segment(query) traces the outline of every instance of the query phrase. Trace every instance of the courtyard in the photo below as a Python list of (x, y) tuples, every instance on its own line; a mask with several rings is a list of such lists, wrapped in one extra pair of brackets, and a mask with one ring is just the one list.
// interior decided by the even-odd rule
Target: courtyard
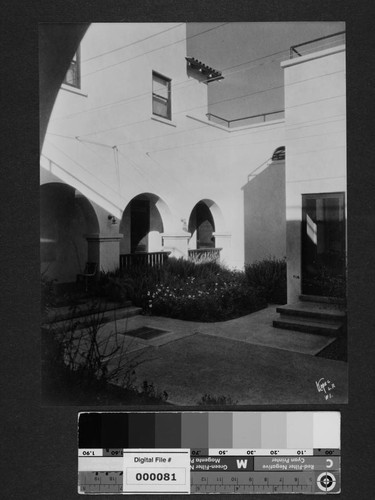
[[(135, 315), (102, 324), (98, 332), (98, 344), (103, 351), (109, 353), (107, 369), (111, 372), (123, 366), (125, 373), (129, 366), (135, 366), (132, 384), (139, 389), (145, 381), (153, 386), (156, 393), (167, 393), (166, 403), (180, 406), (194, 406), (205, 403), (227, 405), (247, 405), (307, 403), (314, 404), (332, 403), (337, 404), (346, 402), (347, 365), (345, 361), (324, 357), (324, 352), (338, 340), (331, 337), (273, 328), (272, 323), (277, 315), (275, 306), (271, 305), (257, 312), (228, 321), (212, 323), (193, 322), (156, 316)], [(80, 354), (84, 355), (90, 344), (86, 344), (81, 329), (74, 332)], [(322, 380), (333, 386), (331, 391), (319, 390)]]

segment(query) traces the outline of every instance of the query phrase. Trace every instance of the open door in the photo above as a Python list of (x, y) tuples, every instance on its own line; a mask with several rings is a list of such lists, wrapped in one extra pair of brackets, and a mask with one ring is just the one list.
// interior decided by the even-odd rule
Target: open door
[(150, 229), (150, 202), (146, 199), (136, 199), (131, 201), (131, 253), (146, 252), (148, 251), (148, 236)]
[(307, 295), (332, 296), (342, 296), (345, 285), (346, 250), (345, 239), (345, 218), (344, 193), (326, 193), (322, 194), (310, 194), (302, 195), (302, 293)]

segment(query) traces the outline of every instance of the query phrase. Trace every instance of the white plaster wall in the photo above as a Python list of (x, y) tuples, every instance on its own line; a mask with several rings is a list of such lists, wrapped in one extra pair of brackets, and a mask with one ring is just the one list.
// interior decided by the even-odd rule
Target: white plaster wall
[(263, 259), (266, 257), (274, 257), (282, 260), (286, 255), (286, 224), (285, 201), (285, 161), (275, 161), (270, 163), (256, 175), (250, 177), (248, 182), (243, 189), (244, 203), (245, 263), (252, 263)]
[[(132, 198), (142, 193), (152, 193), (161, 198), (169, 211), (168, 217), (163, 215), (164, 231), (169, 234), (179, 234), (182, 230), (181, 219), (189, 220), (191, 211), (197, 202), (204, 199), (214, 200), (222, 214), (222, 220), (215, 220), (216, 233), (231, 235), (226, 238), (225, 261), (228, 266), (242, 268), (244, 264), (244, 212), (242, 187), (246, 184), (248, 175), (268, 159), (276, 148), (285, 144), (283, 120), (232, 131), (210, 125), (204, 117), (207, 110), (207, 86), (187, 75), (186, 66), (185, 25), (162, 24), (91, 24), (81, 46), (82, 70), (82, 92), (76, 93), (60, 90), (51, 118), (43, 150), (42, 166), (78, 189), (91, 200), (120, 219), (125, 208)], [(172, 79), (172, 122), (152, 119), (152, 69)], [(148, 38), (139, 44), (134, 42), (148, 37), (164, 29), (170, 29), (159, 37)], [(121, 242), (121, 252), (126, 252), (126, 243)], [(152, 239), (155, 248), (160, 244)]]
[[(186, 71), (186, 25), (145, 23), (133, 24), (93, 24), (90, 27), (81, 44), (82, 77), (81, 92), (75, 93), (66, 90), (67, 85), (60, 91), (53, 110), (43, 153), (48, 157), (52, 157), (65, 166), (79, 178), (89, 182), (94, 190), (102, 192), (104, 187), (106, 197), (121, 205), (121, 197), (131, 195), (130, 183), (134, 191), (144, 188), (144, 169), (150, 169), (150, 160), (145, 157), (144, 145), (133, 142), (146, 137), (158, 137), (186, 127), (184, 111), (194, 106), (206, 113), (207, 97), (207, 86), (188, 77)], [(172, 80), (172, 122), (167, 124), (152, 120), (152, 70), (159, 72)], [(112, 148), (119, 144), (119, 170), (116, 165), (115, 153)], [(147, 38), (162, 30), (170, 30), (156, 37)]]
[(286, 142), (286, 202), (287, 236), (288, 286), (288, 303), (297, 300), (300, 293), (301, 281), (301, 240), (302, 194), (313, 193), (346, 192), (346, 116), (345, 47), (337, 47), (281, 63), (285, 70)]

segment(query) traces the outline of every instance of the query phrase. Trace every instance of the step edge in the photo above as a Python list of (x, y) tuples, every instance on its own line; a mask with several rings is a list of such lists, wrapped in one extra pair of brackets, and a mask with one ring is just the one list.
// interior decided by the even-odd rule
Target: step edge
[(329, 319), (333, 319), (344, 320), (346, 317), (346, 313), (343, 311), (320, 311), (303, 309), (299, 309), (298, 306), (294, 307), (290, 307), (293, 305), (288, 305), (288, 309), (284, 306), (280, 306), (276, 308), (276, 312), (277, 312), (283, 315), (303, 317), (312, 317)]
[(300, 326), (303, 327), (305, 326), (319, 329), (320, 328), (324, 330), (333, 330), (337, 331), (341, 330), (343, 326), (342, 323), (331, 324), (323, 323), (306, 322), (290, 321), (286, 320), (282, 318), (278, 318), (280, 319), (273, 320), (274, 325), (276, 323), (282, 325)]
[(305, 333), (322, 335), (333, 336), (337, 336), (341, 334), (341, 330), (326, 329), (322, 329), (322, 328), (303, 325), (296, 325), (284, 324), (280, 323), (276, 320), (274, 320), (273, 325), (274, 328), (278, 328), (284, 330), (295, 331)]
[(47, 317), (47, 320), (42, 323), (45, 324), (49, 324), (49, 325), (71, 320), (77, 320), (88, 317), (92, 314), (96, 314), (100, 313), (105, 317), (109, 315), (113, 315), (114, 311), (116, 311), (116, 314), (120, 316), (125, 313), (133, 312), (137, 311), (138, 312), (142, 312), (142, 308), (138, 306), (127, 306), (129, 307), (124, 307), (120, 309), (111, 309), (103, 311), (93, 311), (95, 312), (79, 315), (75, 315), (71, 316), (67, 315), (51, 319)]
[(299, 299), (304, 302), (309, 302), (326, 303), (331, 304), (346, 305), (346, 299), (337, 297), (321, 296), (314, 295), (300, 294)]

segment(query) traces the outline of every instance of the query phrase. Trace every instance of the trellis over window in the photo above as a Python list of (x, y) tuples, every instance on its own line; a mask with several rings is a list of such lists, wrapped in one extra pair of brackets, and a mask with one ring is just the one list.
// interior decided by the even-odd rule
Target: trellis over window
[(153, 114), (171, 120), (171, 80), (153, 71), (152, 74), (152, 108)]
[(80, 50), (78, 49), (76, 53), (75, 53), (65, 77), (63, 83), (67, 85), (69, 85), (76, 88), (80, 88), (81, 84), (80, 65)]

